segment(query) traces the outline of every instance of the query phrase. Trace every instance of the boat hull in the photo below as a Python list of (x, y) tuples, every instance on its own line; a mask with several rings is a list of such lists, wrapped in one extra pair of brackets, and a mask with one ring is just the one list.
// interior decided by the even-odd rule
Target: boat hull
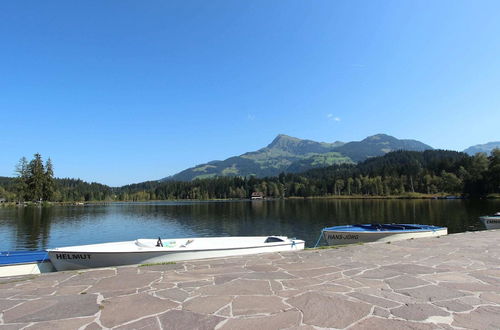
[(500, 216), (483, 216), (479, 218), (481, 221), (487, 229), (500, 229)]
[(2, 251), (0, 254), (0, 277), (2, 277), (37, 274), (56, 271), (49, 259), (46, 251)]
[[(225, 246), (210, 248), (196, 248), (196, 243), (191, 247), (177, 245), (173, 247), (145, 247), (134, 250), (130, 248), (131, 243), (137, 246), (137, 241), (133, 242), (124, 242), (100, 244), (84, 246), (63, 248), (48, 250), (50, 260), (54, 266), (58, 271), (67, 270), (141, 264), (150, 264), (182, 261), (200, 259), (225, 257), (273, 252), (294, 251), (304, 249), (304, 241), (300, 240), (288, 240), (283, 242), (271, 243), (264, 243), (265, 236), (263, 237), (262, 244), (254, 246)], [(109, 252), (104, 250), (114, 245), (118, 246), (118, 250)], [(210, 238), (203, 238), (204, 244), (210, 244)], [(212, 238), (213, 243), (218, 243), (214, 240), (220, 240), (220, 238)], [(194, 238), (193, 241), (201, 239)], [(233, 237), (232, 240), (238, 239)]]
[(323, 236), (328, 245), (337, 245), (361, 243), (376, 242), (391, 242), (410, 239), (429, 237), (435, 237), (447, 235), (447, 228), (443, 227), (435, 227), (438, 229), (430, 230), (408, 231), (379, 231), (369, 232), (357, 231), (326, 229), (323, 230)]
[(54, 272), (55, 270), (51, 262), (47, 260), (48, 261), (42, 262), (37, 262), (21, 264), (3, 265), (0, 266), (0, 277), (5, 277), (27, 275), (34, 275), (43, 273)]

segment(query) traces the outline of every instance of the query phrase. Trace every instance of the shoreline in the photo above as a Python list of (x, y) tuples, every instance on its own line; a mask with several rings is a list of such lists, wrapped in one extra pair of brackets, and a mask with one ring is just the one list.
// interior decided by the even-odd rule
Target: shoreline
[(23, 202), (19, 203), (15, 202), (6, 202), (0, 203), (0, 207), (41, 207), (64, 206), (80, 206), (100, 204), (127, 203), (145, 203), (149, 202), (153, 203), (164, 202), (197, 202), (238, 201), (250, 201), (254, 202), (284, 200), (319, 200), (323, 199), (328, 200), (486, 200), (493, 200), (500, 199), (500, 195), (495, 194), (480, 198), (475, 198), (441, 194), (429, 194), (411, 193), (413, 194), (401, 195), (391, 195), (387, 196), (379, 195), (353, 195), (319, 196), (299, 197), (271, 198), (253, 199), (249, 198), (239, 199), (177, 199), (155, 200), (126, 200), (120, 201), (116, 200), (104, 201), (63, 202), (44, 202), (40, 203), (34, 202)]

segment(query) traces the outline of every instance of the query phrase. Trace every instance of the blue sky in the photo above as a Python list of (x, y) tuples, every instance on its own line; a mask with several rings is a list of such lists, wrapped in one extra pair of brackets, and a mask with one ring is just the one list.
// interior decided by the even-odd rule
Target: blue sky
[(13, 176), (15, 165), (22, 156), (29, 158), (36, 152), (53, 159), (56, 177), (73, 177), (114, 186), (162, 178), (194, 165), (259, 149), (271, 142), (276, 135), (282, 133), (301, 138), (327, 142), (360, 140), (370, 135), (384, 133), (400, 138), (417, 139), (436, 148), (462, 150), (472, 145), (500, 140), (500, 1), (495, 1), (180, 1), (4, 1), (0, 3), (0, 176)]

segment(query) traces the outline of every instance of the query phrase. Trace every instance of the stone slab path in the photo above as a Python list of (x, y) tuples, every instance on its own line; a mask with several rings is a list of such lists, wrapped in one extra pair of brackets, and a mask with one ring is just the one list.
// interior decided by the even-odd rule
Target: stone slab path
[(267, 254), (142, 267), (134, 266), (43, 274), (39, 276), (0, 279), (0, 329), (260, 329), (465, 329), (500, 329), (500, 230), (457, 234), (444, 237), (403, 241), (390, 244), (369, 244), (330, 249), (308, 250), (299, 252)]

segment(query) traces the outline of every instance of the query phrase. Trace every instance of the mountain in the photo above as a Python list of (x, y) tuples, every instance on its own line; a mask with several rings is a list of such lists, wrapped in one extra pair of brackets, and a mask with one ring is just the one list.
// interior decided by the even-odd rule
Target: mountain
[(464, 152), (470, 155), (474, 155), (479, 152), (481, 152), (485, 153), (489, 155), (493, 149), (498, 148), (500, 148), (500, 141), (495, 141), (497, 142), (489, 142), (485, 144), (481, 144), (469, 147), (462, 152)]
[(378, 134), (366, 138), (362, 141), (350, 142), (336, 148), (335, 151), (340, 153), (356, 162), (360, 162), (372, 157), (382, 156), (389, 152), (399, 150), (421, 151), (433, 149), (432, 147), (416, 140), (400, 140), (394, 137), (384, 134)]
[(337, 141), (332, 143), (319, 142), (308, 140), (304, 140), (282, 134), (280, 134), (267, 146), (256, 151), (250, 152), (221, 161), (213, 161), (190, 168), (162, 180), (170, 180), (187, 181), (218, 176), (245, 176), (254, 175), (258, 177), (275, 176), (282, 172), (296, 173), (315, 168), (319, 168), (344, 163), (356, 163), (371, 157), (383, 155), (393, 150), (406, 150), (421, 151), (433, 148), (415, 140), (400, 140), (388, 135), (380, 134), (369, 137), (361, 141), (345, 143)]
[(336, 147), (341, 146), (343, 142), (326, 143), (300, 139), (280, 134), (267, 146), (256, 151), (250, 152), (221, 161), (214, 161), (196, 166), (185, 170), (162, 180), (173, 180), (186, 181), (217, 176), (243, 176), (254, 175), (258, 177), (274, 176), (284, 171), (295, 162), (309, 159), (310, 166), (307, 169), (317, 166), (327, 166), (340, 163), (351, 163), (351, 160), (337, 153), (333, 153), (328, 157), (321, 160), (316, 159), (317, 156), (329, 153)]

